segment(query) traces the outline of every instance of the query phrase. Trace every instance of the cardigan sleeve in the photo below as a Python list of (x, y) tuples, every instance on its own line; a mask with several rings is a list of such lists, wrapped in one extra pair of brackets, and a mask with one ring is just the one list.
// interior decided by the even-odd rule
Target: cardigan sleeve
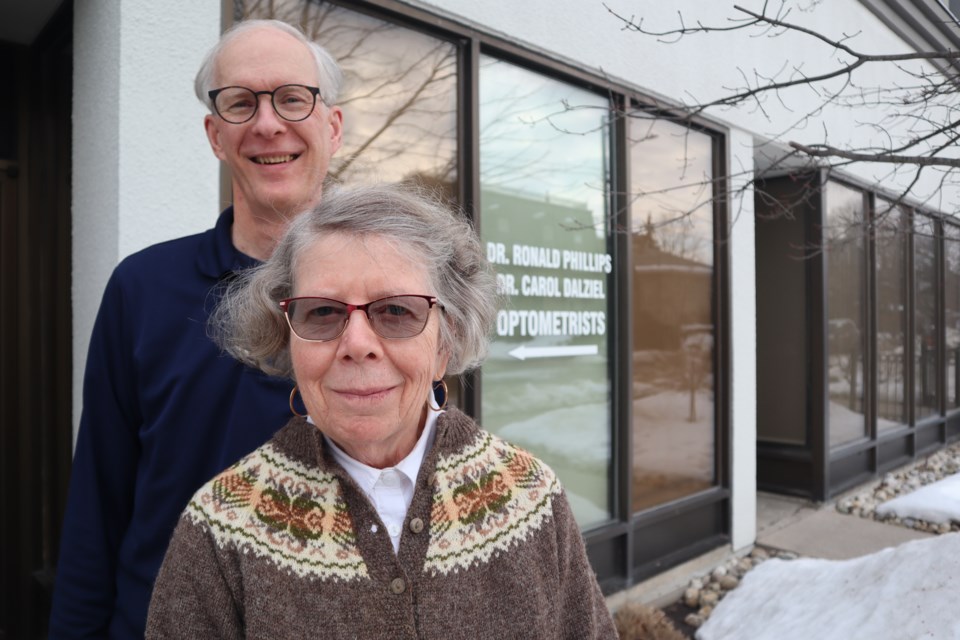
[(558, 637), (574, 640), (599, 639), (614, 639), (618, 637), (613, 620), (586, 554), (585, 546), (565, 493), (561, 492), (553, 501), (554, 522), (557, 539), (558, 566), (560, 587), (555, 603)]
[(175, 531), (155, 584), (147, 619), (146, 639), (173, 639), (216, 638), (224, 640), (244, 638), (244, 620), (242, 604), (242, 576), (234, 549), (218, 546), (208, 526), (203, 522), (197, 523), (184, 513)]

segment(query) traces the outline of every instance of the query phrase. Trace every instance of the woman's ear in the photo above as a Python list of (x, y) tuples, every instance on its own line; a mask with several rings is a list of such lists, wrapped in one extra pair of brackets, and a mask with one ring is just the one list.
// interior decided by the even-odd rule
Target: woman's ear
[(449, 355), (446, 349), (441, 347), (438, 352), (434, 376), (433, 375), (433, 380), (439, 381), (445, 376), (448, 362), (449, 362)]

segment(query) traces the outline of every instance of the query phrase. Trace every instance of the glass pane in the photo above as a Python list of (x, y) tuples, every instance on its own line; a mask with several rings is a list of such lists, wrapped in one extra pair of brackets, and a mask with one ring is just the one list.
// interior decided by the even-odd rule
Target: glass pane
[(633, 511), (637, 511), (703, 490), (715, 484), (715, 407), (713, 363), (715, 332), (712, 309), (714, 256), (712, 199), (712, 139), (707, 135), (637, 112), (629, 121), (632, 200), (631, 204), (633, 355)]
[(914, 278), (915, 300), (914, 370), (915, 412), (916, 421), (938, 413), (939, 400), (936, 357), (939, 341), (938, 336), (936, 316), (937, 294), (937, 266), (935, 224), (931, 219), (917, 214), (914, 219)]
[(877, 341), (877, 429), (882, 432), (908, 423), (905, 360), (907, 349), (907, 311), (908, 307), (907, 290), (907, 229), (908, 217), (899, 207), (893, 207), (891, 202), (879, 200), (875, 219), (876, 239)]
[(240, 17), (276, 18), (302, 27), (307, 35), (322, 45), (337, 59), (344, 73), (343, 87), (338, 103), (344, 114), (343, 145), (334, 158), (329, 171), (330, 178), (351, 184), (367, 182), (415, 182), (437, 190), (448, 200), (455, 200), (457, 192), (457, 125), (456, 114), (457, 50), (454, 45), (408, 28), (376, 19), (336, 5), (300, 0), (237, 0), (237, 10)]
[(828, 416), (829, 443), (831, 447), (857, 440), (867, 434), (864, 410), (864, 366), (863, 345), (865, 280), (864, 275), (864, 258), (863, 193), (831, 182), (826, 187), (826, 211), (824, 233), (824, 250), (826, 254), (829, 401)]
[(541, 457), (557, 472), (569, 496), (577, 521), (584, 528), (610, 519), (611, 409), (607, 328), (608, 295), (613, 265), (608, 248), (607, 175), (606, 154), (608, 101), (604, 98), (484, 55), (480, 67), (480, 138), (481, 232), (491, 260), (496, 264), (502, 289), (509, 297), (506, 309), (499, 314), (491, 354), (482, 370), (482, 419), (485, 427)]
[(947, 409), (960, 408), (960, 348), (960, 228), (946, 223), (944, 227), (945, 277), (945, 297), (944, 301), (946, 325), (945, 330), (946, 342), (945, 376), (947, 396)]

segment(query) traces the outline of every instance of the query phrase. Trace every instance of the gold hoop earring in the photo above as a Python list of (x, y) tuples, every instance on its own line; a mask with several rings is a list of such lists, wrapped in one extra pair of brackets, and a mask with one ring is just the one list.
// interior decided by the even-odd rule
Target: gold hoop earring
[(448, 389), (447, 384), (445, 380), (441, 378), (441, 379), (434, 382), (439, 382), (443, 390), (443, 404), (436, 407), (432, 405), (428, 397), (428, 407), (430, 410), (438, 412), (443, 410), (447, 405), (449, 397)]
[(302, 414), (297, 411), (295, 407), (294, 402), (295, 397), (298, 390), (298, 386), (296, 384), (293, 388), (289, 397), (289, 406), (293, 414), (298, 417), (306, 417), (306, 414)]

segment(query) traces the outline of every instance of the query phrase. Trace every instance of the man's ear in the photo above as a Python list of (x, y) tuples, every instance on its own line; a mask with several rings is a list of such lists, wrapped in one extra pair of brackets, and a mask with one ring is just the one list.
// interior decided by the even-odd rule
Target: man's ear
[(204, 125), (210, 146), (214, 154), (219, 160), (226, 160), (220, 140), (219, 124), (216, 119), (212, 114), (207, 114), (204, 119)]
[(329, 112), (328, 117), (331, 130), (330, 151), (331, 156), (335, 154), (342, 144), (342, 125), (343, 117), (342, 110), (337, 106), (329, 107)]

